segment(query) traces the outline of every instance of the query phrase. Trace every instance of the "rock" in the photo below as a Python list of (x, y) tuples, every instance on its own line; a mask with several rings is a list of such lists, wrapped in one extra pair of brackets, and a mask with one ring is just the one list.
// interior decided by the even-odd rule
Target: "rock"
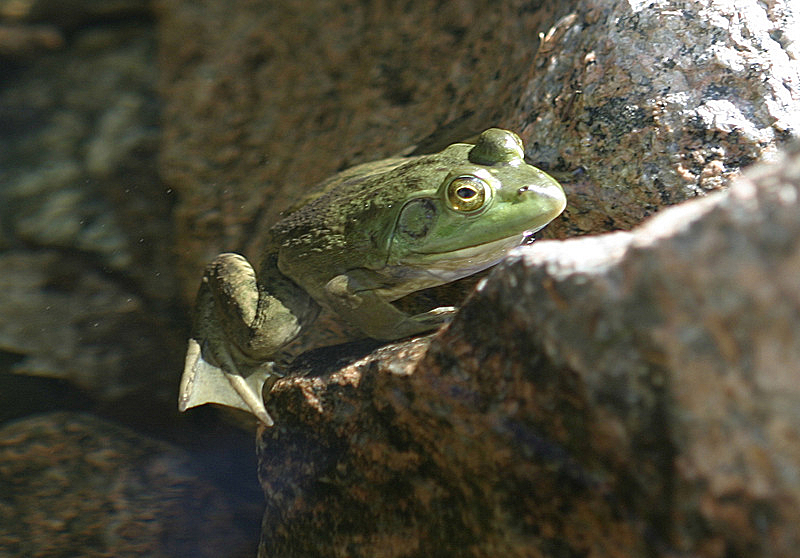
[(174, 302), (170, 212), (171, 196), (155, 172), (158, 143), (158, 104), (155, 92), (156, 73), (152, 30), (136, 22), (109, 27), (88, 27), (72, 34), (68, 47), (40, 58), (11, 72), (0, 91), (0, 166), (5, 187), (0, 190), (0, 217), (8, 243), (72, 250), (97, 260), (99, 266), (124, 275), (145, 297), (159, 302), (162, 308)]
[(539, 241), (497, 267), (467, 302), (450, 327), (429, 340), (419, 339), (388, 346), (343, 368), (288, 376), (275, 384), (268, 407), (277, 424), (259, 434), (259, 474), (267, 499), (259, 556), (605, 556), (792, 557), (800, 542), (800, 384), (795, 376), (800, 366), (800, 145), (777, 163), (756, 168), (728, 190), (666, 210), (633, 231), (560, 241)]
[(0, 545), (3, 558), (38, 556), (149, 556), (156, 557), (183, 556), (235, 558), (252, 555), (253, 544), (238, 522), (237, 512), (226, 495), (203, 479), (192, 459), (182, 451), (88, 415), (65, 413), (51, 413), (5, 424), (0, 430)]
[[(0, 91), (0, 248), (0, 282), (8, 295), (0, 300), (0, 374), (6, 390), (0, 394), (0, 403), (31, 387), (24, 374), (69, 381), (99, 404), (132, 409), (146, 405), (146, 418), (175, 416), (175, 396), (185, 345), (182, 317), (175, 315), (177, 287), (174, 274), (170, 192), (156, 174), (159, 131), (154, 32), (151, 24), (136, 17), (122, 18), (123, 11), (105, 21), (101, 13), (111, 2), (69, 33), (69, 42), (58, 52), (43, 53), (7, 69)], [(35, 11), (12, 19), (33, 28), (36, 22), (59, 18), (59, 10), (78, 5), (73, 2), (22, 2), (0, 2), (0, 14), (12, 9)], [(39, 402), (30, 401), (30, 409), (41, 409)], [(49, 394), (41, 393), (42, 400), (50, 400)]]
[(688, 3), (596, 1), (580, 4), (556, 23), (543, 38), (529, 73), (533, 76), (519, 99), (520, 114), (508, 124), (525, 140), (529, 157), (575, 173), (568, 181), (569, 208), (562, 222), (571, 235), (632, 227), (662, 207), (725, 187), (743, 168), (759, 160), (770, 158), (787, 139), (800, 136), (800, 41), (800, 19), (790, 0), (766, 5), (757, 1), (705, 1)]

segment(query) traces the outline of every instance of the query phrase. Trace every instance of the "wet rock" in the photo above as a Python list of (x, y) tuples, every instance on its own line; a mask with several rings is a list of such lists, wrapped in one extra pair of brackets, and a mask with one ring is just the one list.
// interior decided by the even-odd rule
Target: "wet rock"
[(277, 424), (259, 435), (259, 474), (268, 501), (262, 527), (261, 556), (677, 556), (794, 556), (800, 540), (800, 387), (795, 376), (800, 367), (800, 147), (796, 145), (785, 159), (753, 170), (728, 190), (666, 210), (634, 231), (561, 241), (542, 241), (522, 250), (494, 271), (465, 305), (451, 326), (430, 340), (420, 339), (388, 346), (344, 368), (290, 376), (276, 382), (268, 407)]
[(193, 461), (185, 452), (84, 414), (51, 413), (9, 423), (0, 428), (0, 544), (3, 557), (56, 556), (151, 556), (155, 557), (184, 556), (237, 558), (252, 555), (254, 545), (237, 522), (237, 511), (223, 493), (203, 479)]

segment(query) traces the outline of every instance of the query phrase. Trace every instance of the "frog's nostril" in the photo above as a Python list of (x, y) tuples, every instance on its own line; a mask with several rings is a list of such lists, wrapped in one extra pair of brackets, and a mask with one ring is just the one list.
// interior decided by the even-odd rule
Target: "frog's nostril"
[(522, 194), (528, 191), (532, 190), (532, 188), (528, 185), (524, 186), (523, 186), (518, 189), (517, 193), (521, 195)]

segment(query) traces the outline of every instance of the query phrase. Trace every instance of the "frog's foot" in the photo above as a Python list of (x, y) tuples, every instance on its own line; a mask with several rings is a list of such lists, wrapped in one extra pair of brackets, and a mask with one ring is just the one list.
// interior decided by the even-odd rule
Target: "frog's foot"
[(412, 335), (435, 329), (451, 321), (457, 312), (457, 308), (450, 306), (444, 306), (435, 308), (426, 312), (414, 315), (409, 318), (410, 328), (416, 328), (416, 331), (412, 331)]
[[(243, 410), (251, 413), (267, 426), (272, 426), (274, 422), (267, 412), (263, 400), (262, 391), (264, 384), (274, 376), (269, 365), (261, 366), (253, 373), (245, 377), (237, 373), (231, 373), (209, 362), (203, 358), (201, 346), (195, 339), (190, 339), (185, 362), (185, 367), (180, 386), (179, 409), (182, 412), (190, 408), (208, 403), (213, 403)], [(229, 362), (231, 369), (236, 370), (235, 364)]]
[(434, 325), (440, 325), (451, 321), (457, 312), (457, 308), (453, 306), (441, 306), (433, 309), (421, 314), (417, 314), (414, 318), (421, 321), (425, 321)]

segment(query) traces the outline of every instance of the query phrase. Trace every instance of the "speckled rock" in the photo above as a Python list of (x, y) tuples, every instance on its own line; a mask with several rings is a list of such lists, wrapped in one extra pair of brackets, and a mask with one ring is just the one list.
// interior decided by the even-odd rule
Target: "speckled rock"
[(785, 160), (756, 169), (723, 192), (668, 209), (633, 231), (562, 241), (542, 241), (523, 249), (493, 272), (464, 306), (451, 326), (436, 336), (388, 346), (344, 368), (286, 377), (276, 383), (268, 406), (277, 426), (259, 433), (260, 478), (267, 497), (260, 556), (604, 556), (793, 557), (800, 542), (800, 452), (800, 284), (800, 145)]
[(721, 188), (751, 162), (771, 157), (786, 139), (800, 136), (800, 17), (792, 1), (760, 2), (753, 0), (700, 1), (664, 0), (643, 2), (602, 0), (581, 3), (574, 12), (559, 20), (543, 38), (530, 71), (534, 77), (519, 102), (519, 116), (510, 122), (525, 140), (529, 157), (568, 171), (579, 170), (568, 189), (570, 204), (562, 224), (572, 235), (631, 227), (659, 208)]
[(796, 281), (800, 262), (800, 144), (794, 143), (789, 156), (776, 164), (760, 166), (732, 185), (730, 191), (665, 211), (631, 234), (618, 233), (585, 241), (543, 242), (520, 255), (476, 299), (497, 308), (503, 292), (522, 289), (526, 303), (500, 307), (510, 322), (522, 324), (551, 363), (570, 372), (577, 384), (569, 394), (591, 411), (590, 420), (580, 431), (551, 424), (561, 443), (570, 444), (583, 433), (589, 446), (575, 450), (583, 463), (595, 462), (628, 503), (627, 511), (641, 520), (667, 549), (698, 556), (795, 556), (800, 539), (800, 408), (800, 387), (796, 375), (800, 367), (800, 282)]
[(98, 557), (117, 556), (240, 558), (253, 555), (254, 544), (237, 524), (237, 511), (220, 491), (202, 479), (188, 455), (163, 443), (152, 440), (115, 425), (82, 414), (52, 413), (9, 423), (0, 428), (0, 554), (5, 558), (64, 556)]

